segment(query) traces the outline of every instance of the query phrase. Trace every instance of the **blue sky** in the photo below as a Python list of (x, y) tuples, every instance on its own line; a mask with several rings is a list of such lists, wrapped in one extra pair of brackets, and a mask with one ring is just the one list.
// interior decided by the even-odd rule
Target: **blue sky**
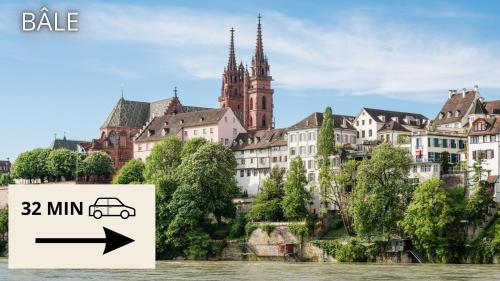
[[(15, 1), (11, 3), (3, 1), (0, 5), (0, 105), (2, 115), (0, 122), (0, 159), (15, 158), (20, 152), (37, 147), (47, 147), (56, 133), (60, 138), (65, 131), (68, 138), (86, 140), (98, 137), (100, 126), (120, 96), (123, 84), (125, 99), (151, 101), (170, 97), (174, 86), (178, 87), (182, 104), (216, 108), (221, 75), (227, 60), (229, 29), (234, 26), (237, 60), (249, 65), (255, 44), (256, 15), (263, 14), (264, 49), (269, 58), (274, 79), (276, 126), (282, 127), (291, 125), (314, 111), (321, 111), (329, 104), (335, 113), (355, 115), (362, 106), (422, 113), (432, 119), (446, 99), (448, 89), (472, 88), (477, 83), (485, 99), (500, 99), (500, 3), (496, 1), (163, 1), (98, 1)], [(39, 10), (43, 5), (61, 11), (69, 9), (79, 11), (80, 31), (76, 33), (24, 33), (20, 31), (20, 15), (22, 10)]]

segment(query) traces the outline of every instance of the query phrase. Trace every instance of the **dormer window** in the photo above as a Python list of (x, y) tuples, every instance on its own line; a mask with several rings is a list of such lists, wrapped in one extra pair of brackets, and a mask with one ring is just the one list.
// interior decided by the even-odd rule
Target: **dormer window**
[(452, 112), (450, 111), (448, 111), (446, 117), (449, 118), (452, 116)]
[(182, 118), (179, 122), (179, 124), (184, 124), (184, 120)]
[(392, 117), (391, 119), (396, 122), (399, 122), (399, 118), (397, 117)]
[(248, 144), (251, 144), (252, 143), (252, 139), (250, 138), (247, 140)]
[(443, 119), (444, 115), (441, 111), (439, 114), (439, 118), (438, 116), (439, 119)]
[(169, 125), (169, 122), (167, 120), (164, 125), (167, 126)]
[(455, 117), (459, 117), (460, 115), (460, 111), (458, 110), (456, 111), (455, 112)]
[(204, 122), (205, 120), (205, 118), (204, 117), (200, 117), (200, 122)]
[(474, 123), (474, 130), (477, 131), (484, 131), (486, 130), (486, 126), (485, 122), (481, 121)]
[(162, 133), (163, 136), (168, 135), (170, 133), (170, 129), (168, 128), (163, 128)]
[(238, 142), (240, 146), (243, 144), (243, 140), (241, 139), (240, 138)]
[(378, 118), (383, 122), (385, 122), (385, 116), (383, 115), (378, 116)]
[(149, 129), (148, 132), (148, 137), (150, 137), (154, 135), (155, 134), (155, 130), (151, 129)]

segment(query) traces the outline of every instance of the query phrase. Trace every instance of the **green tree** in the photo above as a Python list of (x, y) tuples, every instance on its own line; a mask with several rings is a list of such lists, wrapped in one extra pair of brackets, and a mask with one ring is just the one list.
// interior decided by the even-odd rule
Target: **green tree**
[(374, 149), (371, 159), (362, 161), (359, 167), (356, 177), (356, 186), (351, 196), (351, 201), (350, 206), (353, 214), (355, 231), (361, 236), (384, 235), (397, 232), (397, 222), (402, 219), (413, 190), (413, 185), (409, 183), (408, 177), (411, 161), (406, 149), (393, 146), (385, 143), (378, 146)]
[(104, 152), (96, 151), (89, 154), (82, 162), (80, 166), (82, 172), (84, 176), (91, 177), (100, 177), (111, 176), (114, 172), (114, 167), (113, 162), (110, 156)]
[(325, 163), (329, 162), (328, 158), (336, 152), (334, 131), (333, 124), (333, 116), (331, 107), (326, 107), (323, 116), (323, 121), (320, 128), (318, 138), (318, 156), (320, 156), (322, 161)]
[(0, 186), (6, 186), (10, 184), (15, 184), (15, 182), (13, 178), (10, 173), (2, 173), (4, 174), (0, 174)]
[(425, 254), (428, 260), (434, 262), (448, 262), (450, 257), (449, 250), (444, 249), (449, 245), (446, 230), (449, 225), (455, 221), (453, 213), (453, 203), (446, 190), (443, 188), (442, 183), (439, 179), (435, 178), (422, 182), (416, 189), (409, 205), (404, 219), (399, 223), (403, 230), (415, 238), (414, 244), (421, 252)]
[(356, 175), (358, 164), (355, 159), (348, 159), (347, 161), (341, 164), (338, 172), (333, 173), (332, 179), (333, 181), (333, 189), (332, 196), (334, 196), (334, 200), (332, 200), (337, 208), (345, 229), (349, 235), (354, 235), (353, 222), (353, 217), (352, 213), (350, 209), (350, 201), (351, 193), (355, 184)]
[(165, 139), (155, 145), (146, 161), (145, 173), (145, 177), (148, 182), (152, 183), (156, 183), (156, 181), (164, 176), (173, 176), (175, 173), (175, 169), (180, 165), (181, 161), (182, 143), (179, 139), (174, 136)]
[(282, 203), (282, 207), (284, 216), (287, 220), (297, 220), (305, 218), (308, 213), (306, 206), (311, 196), (305, 187), (306, 187), (307, 181), (305, 172), (304, 164), (300, 156), (295, 157), (290, 164), (290, 169), (288, 170), (286, 180), (284, 184), (284, 191), (285, 191)]
[(113, 181), (113, 183), (118, 184), (137, 184), (144, 183), (145, 179), (144, 180), (144, 175), (145, 165), (143, 161), (139, 159), (132, 159), (126, 163), (118, 172), (116, 176)]
[(191, 187), (193, 192), (195, 192), (204, 198), (203, 202), (199, 202), (202, 209), (213, 213), (219, 223), (222, 217), (234, 217), (235, 213), (235, 208), (230, 199), (239, 192), (234, 176), (234, 170), (237, 164), (233, 152), (219, 143), (207, 143), (202, 146), (193, 154), (182, 162), (178, 169), (180, 182)]
[(483, 160), (480, 154), (471, 168), (472, 178), (469, 193), (470, 191), (470, 195), (467, 200), (466, 209), (467, 219), (475, 225), (477, 225), (485, 221), (488, 214), (490, 208), (495, 206), (495, 203), (491, 195), (488, 191), (488, 184), (485, 176), (485, 172), (482, 166)]
[(182, 159), (186, 159), (196, 152), (201, 147), (207, 143), (209, 142), (206, 139), (199, 137), (190, 139), (183, 145), (182, 150), (181, 157)]
[(440, 157), (441, 155), (441, 168), (443, 172), (448, 172), (451, 166), (450, 161), (450, 153), (447, 151), (442, 151)]
[(281, 204), (284, 196), (283, 181), (284, 170), (276, 166), (273, 167), (269, 176), (263, 182), (263, 187), (257, 195), (253, 203), (251, 208), (246, 215), (249, 220), (254, 221), (279, 221), (283, 219), (283, 212)]
[(43, 183), (45, 180), (49, 180), (54, 177), (53, 176), (49, 170), (47, 164), (47, 160), (51, 152), (51, 149), (41, 148), (36, 148), (31, 151), (32, 159), (33, 162), (36, 170), (35, 178), (40, 179)]
[(76, 173), (76, 169), (78, 153), (71, 151), (67, 149), (57, 149), (50, 151), (47, 160), (46, 158), (47, 164), (47, 168), (50, 173), (54, 178), (59, 179), (63, 177), (67, 180), (74, 178)]
[(47, 167), (46, 159), (47, 159), (50, 153), (50, 149), (37, 148), (30, 151), (24, 152), (19, 155), (16, 160), (12, 167), (12, 175), (16, 178), (29, 180), (31, 184), (31, 182), (38, 179), (43, 182), (45, 179), (49, 179), (51, 175)]

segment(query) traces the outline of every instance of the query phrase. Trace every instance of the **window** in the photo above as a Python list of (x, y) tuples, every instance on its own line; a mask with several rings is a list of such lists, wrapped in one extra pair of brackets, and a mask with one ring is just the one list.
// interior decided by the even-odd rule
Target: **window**
[(253, 110), (253, 98), (250, 98), (250, 102), (249, 100), (250, 106), (250, 110)]
[(262, 97), (262, 109), (265, 110), (266, 108), (266, 97), (264, 97), (266, 96)]
[(492, 142), (496, 142), (496, 135), (491, 135), (490, 138), (491, 143)]
[(369, 137), (372, 137), (372, 129), (370, 129), (369, 132)]
[(491, 149), (487, 150), (485, 152), (485, 159), (490, 159), (494, 158), (494, 151)]
[(203, 132), (203, 134), (206, 134), (206, 129), (204, 127)]
[(197, 134), (197, 130), (193, 130), (193, 135), (196, 136)]
[(450, 148), (456, 148), (457, 144), (456, 146), (456, 140), (452, 139), (451, 141), (450, 139)]
[(244, 155), (244, 150), (242, 150), (241, 153), (241, 155)]
[(430, 165), (422, 165), (421, 168), (421, 172), (425, 173), (426, 172), (430, 172), (431, 170), (431, 169)]
[(142, 151), (142, 146), (140, 143), (138, 146), (138, 151)]
[(365, 120), (362, 120), (362, 125), (365, 125)]
[(368, 119), (368, 124), (372, 124), (372, 119)]
[(412, 167), (412, 169), (413, 173), (417, 173), (417, 166), (416, 165)]
[(486, 124), (483, 122), (479, 121), (480, 122), (476, 122), (474, 125), (474, 130), (477, 131), (482, 131), (486, 130)]
[(465, 144), (463, 140), (459, 140), (459, 149), (464, 149), (465, 148)]
[(278, 162), (278, 158), (276, 156), (272, 158), (273, 163), (274, 163)]
[(308, 180), (311, 181), (315, 181), (315, 174), (313, 173), (309, 173), (308, 176)]
[(119, 146), (122, 147), (126, 147), (127, 145), (127, 139), (126, 135), (121, 134), (119, 137)]
[(266, 127), (266, 117), (264, 114), (262, 117), (262, 127)]
[(362, 138), (365, 138), (365, 131), (363, 129), (362, 134)]
[(440, 147), (439, 139), (438, 138), (434, 138), (433, 141), (433, 146), (436, 147)]
[(184, 131), (184, 136), (187, 137), (188, 135), (188, 131)]
[(266, 158), (262, 157), (261, 159), (260, 157), (260, 163), (262, 164), (266, 164)]
[(303, 141), (304, 139), (304, 134), (302, 133), (300, 134), (299, 135), (299, 142)]
[(428, 161), (432, 161), (431, 162), (435, 160), (434, 157), (435, 156), (434, 152), (428, 152)]
[(314, 145), (310, 145), (309, 148), (309, 154), (314, 154), (315, 152), (315, 146)]
[(306, 151), (306, 150), (305, 146), (300, 146), (299, 149), (299, 154), (301, 155), (305, 155)]
[(210, 128), (210, 133), (213, 133), (214, 132), (213, 128)]
[(416, 138), (416, 148), (421, 148), (422, 146), (422, 139), (420, 138)]
[(237, 129), (235, 128), (233, 128), (233, 135), (237, 135)]
[(312, 160), (308, 160), (308, 169), (313, 169), (313, 165), (312, 164), (313, 161)]
[(245, 159), (241, 159), (241, 163), (240, 161), (241, 164), (245, 164)]
[(290, 136), (290, 140), (291, 144), (293, 142), (295, 142), (296, 135), (295, 134), (291, 134)]
[(229, 143), (229, 139), (226, 138), (224, 141), (224, 144), (227, 146)]
[(442, 146), (443, 148), (447, 148), (448, 146), (448, 140), (446, 139), (442, 139)]
[(240, 170), (240, 177), (244, 177), (244, 170)]
[(251, 170), (249, 169), (246, 170), (247, 173), (247, 177), (251, 176)]
[(359, 121), (356, 121), (356, 126), (359, 126)]
[(296, 149), (294, 148), (290, 148), (290, 155), (293, 155), (291, 156), (296, 155)]
[[(470, 140), (471, 144), (475, 144), (479, 143), (479, 137), (477, 136), (474, 136), (470, 137)], [(460, 147), (460, 145), (463, 145), (463, 141), (460, 140), (459, 142), (459, 148), (463, 148), (464, 147)]]

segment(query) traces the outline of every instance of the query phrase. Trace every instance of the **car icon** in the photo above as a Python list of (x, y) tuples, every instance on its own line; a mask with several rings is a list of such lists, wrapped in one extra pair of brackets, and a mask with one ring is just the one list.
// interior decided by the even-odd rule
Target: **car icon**
[(119, 216), (123, 219), (127, 219), (128, 217), (136, 215), (135, 208), (126, 205), (121, 202), (118, 198), (112, 197), (99, 197), (94, 204), (89, 206), (89, 216), (96, 218), (94, 219), (99, 219), (104, 216)]

